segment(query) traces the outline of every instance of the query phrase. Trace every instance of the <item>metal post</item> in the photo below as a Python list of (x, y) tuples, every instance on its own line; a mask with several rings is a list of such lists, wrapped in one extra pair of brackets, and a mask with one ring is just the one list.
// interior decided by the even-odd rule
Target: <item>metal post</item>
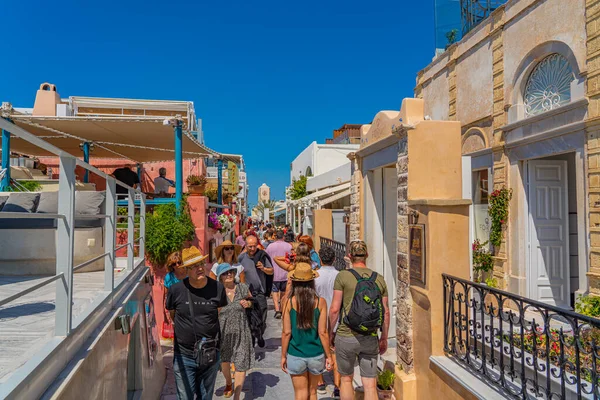
[(116, 233), (116, 226), (117, 210), (116, 203), (117, 199), (116, 190), (116, 182), (114, 178), (108, 177), (106, 180), (106, 198), (105, 200), (106, 214), (110, 217), (106, 218), (105, 231), (105, 249), (109, 254), (105, 258), (104, 291), (112, 291), (114, 286), (114, 269), (116, 261), (115, 255)]
[[(83, 149), (83, 161), (88, 164), (89, 164), (90, 147), (90, 143), (88, 142), (84, 142), (82, 147)], [(83, 179), (84, 183), (88, 183), (89, 181), (89, 172), (86, 168)]]
[(140, 237), (139, 246), (139, 257), (144, 258), (145, 256), (145, 239), (146, 219), (145, 221), (146, 215), (146, 197), (144, 193), (141, 193), (140, 200), (140, 218), (139, 233)]
[(134, 239), (135, 227), (134, 223), (135, 213), (135, 204), (134, 200), (135, 196), (135, 192), (133, 189), (129, 189), (128, 192), (128, 235), (127, 258), (127, 268), (130, 272), (134, 267)]
[(57, 282), (56, 287), (55, 328), (55, 336), (65, 336), (69, 335), (72, 325), (73, 268), (74, 248), (74, 221), (75, 199), (75, 185), (76, 179), (75, 175), (76, 159), (70, 156), (61, 156), (59, 160), (59, 176), (58, 213), (65, 217), (57, 219), (56, 273), (58, 274), (63, 273), (63, 279)]
[(176, 199), (177, 207), (180, 208), (183, 196), (183, 168), (182, 133), (182, 128), (181, 121), (177, 121), (174, 129), (175, 135), (175, 167)]
[(222, 204), (222, 188), (223, 184), (222, 179), (222, 166), (223, 164), (222, 159), (219, 159), (217, 163), (218, 173), (218, 193), (217, 202), (218, 204)]
[(0, 183), (0, 191), (6, 191), (10, 186), (10, 132), (2, 129), (2, 163), (1, 168), (5, 169), (5, 173)]

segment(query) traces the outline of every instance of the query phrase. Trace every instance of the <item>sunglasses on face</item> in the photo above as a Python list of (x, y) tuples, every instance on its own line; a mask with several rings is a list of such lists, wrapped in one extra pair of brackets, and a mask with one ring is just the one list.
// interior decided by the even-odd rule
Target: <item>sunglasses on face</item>
[(234, 250), (234, 247), (224, 247), (224, 249), (225, 251), (230, 250)]
[(225, 276), (235, 275), (236, 273), (236, 271), (234, 270), (230, 270), (228, 271), (223, 273), (224, 277)]
[(203, 264), (198, 264), (188, 267), (186, 267), (187, 270), (191, 270), (200, 268), (204, 268), (205, 264), (206, 263), (201, 263)]
[(177, 261), (173, 263), (172, 262), (171, 267), (180, 266), (182, 265), (182, 261)]

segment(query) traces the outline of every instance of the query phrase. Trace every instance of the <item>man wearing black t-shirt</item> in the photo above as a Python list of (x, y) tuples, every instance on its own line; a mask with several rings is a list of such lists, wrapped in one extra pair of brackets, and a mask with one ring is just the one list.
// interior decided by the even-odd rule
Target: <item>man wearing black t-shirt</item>
[[(140, 181), (137, 173), (133, 171), (128, 167), (124, 167), (113, 170), (112, 176), (116, 179), (122, 182), (135, 189), (139, 186)], [(127, 189), (117, 184), (116, 189), (116, 194), (124, 194), (129, 193)]]
[[(187, 269), (188, 277), (170, 288), (167, 295), (166, 308), (170, 313), (175, 327), (174, 350), (174, 372), (179, 400), (193, 400), (195, 394), (198, 399), (207, 400), (212, 399), (216, 378), (219, 368), (220, 361), (218, 356), (212, 365), (199, 365), (194, 353), (195, 342), (219, 338), (220, 329), (218, 316), (219, 309), (227, 304), (227, 300), (224, 288), (222, 284), (206, 276), (205, 269), (205, 259), (209, 256), (203, 256), (197, 248), (193, 246), (182, 251), (183, 268)], [(191, 311), (189, 299), (191, 299), (193, 309)]]

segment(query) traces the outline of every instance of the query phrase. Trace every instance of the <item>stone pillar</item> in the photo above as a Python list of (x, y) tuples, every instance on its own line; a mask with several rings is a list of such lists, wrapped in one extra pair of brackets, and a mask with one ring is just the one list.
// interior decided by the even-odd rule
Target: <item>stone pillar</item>
[(348, 154), (348, 157), (351, 161), (351, 180), (350, 211), (349, 215), (350, 221), (350, 242), (361, 239), (361, 199), (362, 173), (360, 165), (360, 160), (354, 152)]
[(407, 204), (408, 198), (408, 138), (406, 130), (399, 129), (394, 132), (399, 138), (397, 169), (398, 178), (397, 201), (398, 212), (397, 219), (398, 226), (397, 243), (397, 313), (396, 318), (397, 358), (398, 363), (406, 374), (412, 374), (414, 367), (412, 317), (412, 297), (410, 291), (410, 278), (408, 258), (408, 208)]
[[(600, 0), (587, 0), (586, 5), (587, 49), (587, 73), (586, 96), (589, 100), (588, 109), (588, 119), (586, 123), (586, 145), (587, 163), (584, 163), (588, 182), (589, 198), (588, 210), (589, 214), (590, 253), (588, 278), (589, 292), (600, 297), (600, 125), (598, 121), (600, 117), (600, 56), (598, 52), (600, 45), (600, 15), (597, 11), (600, 7)], [(580, 287), (580, 291), (588, 289)]]
[[(507, 123), (507, 115), (504, 88), (504, 58), (503, 41), (504, 7), (495, 11), (492, 15), (492, 23), (490, 36), (492, 40), (493, 98), (493, 120), (492, 124), (493, 132), (493, 140), (492, 144), (493, 158), (493, 189), (510, 188), (508, 177), (509, 162), (505, 149), (504, 133), (501, 128)], [(499, 288), (506, 289), (507, 287), (509, 273), (508, 256), (508, 240), (507, 236), (510, 228), (510, 217), (505, 226), (505, 236), (500, 248), (494, 249), (494, 277), (498, 280)]]

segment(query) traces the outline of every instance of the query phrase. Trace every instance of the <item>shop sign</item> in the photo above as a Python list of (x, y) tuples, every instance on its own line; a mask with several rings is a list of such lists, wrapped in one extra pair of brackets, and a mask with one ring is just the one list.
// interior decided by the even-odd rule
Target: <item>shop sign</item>
[(239, 174), (239, 182), (242, 183), (246, 183), (247, 178), (246, 173), (245, 171), (240, 171)]
[(409, 263), (411, 284), (416, 282), (425, 285), (425, 278), (426, 274), (425, 267), (425, 247), (424, 224), (415, 224), (409, 226)]

